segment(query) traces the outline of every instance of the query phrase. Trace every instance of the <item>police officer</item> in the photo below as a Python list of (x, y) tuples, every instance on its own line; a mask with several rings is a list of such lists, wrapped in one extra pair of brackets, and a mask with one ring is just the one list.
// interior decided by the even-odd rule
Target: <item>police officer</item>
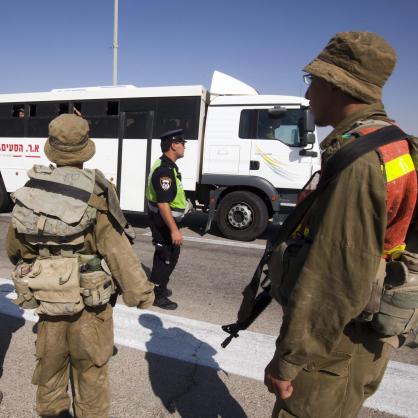
[(97, 170), (83, 169), (83, 164), (95, 154), (95, 145), (89, 138), (89, 127), (86, 119), (70, 114), (62, 114), (49, 123), (49, 136), (44, 148), (47, 158), (56, 164), (48, 166), (35, 165), (28, 173), (30, 179), (24, 187), (16, 191), (13, 196), (15, 204), (6, 241), (7, 253), (15, 268), (12, 274), (18, 297), (15, 303), (25, 308), (36, 308), (39, 318), (36, 345), (37, 362), (32, 381), (37, 386), (36, 411), (43, 417), (69, 417), (70, 399), (67, 392), (70, 368), (74, 386), (74, 410), (77, 417), (107, 417), (110, 405), (110, 392), (108, 374), (108, 364), (113, 352), (113, 323), (110, 299), (116, 287), (129, 307), (148, 308), (154, 301), (153, 286), (147, 278), (125, 232), (128, 225), (121, 210), (113, 185)]
[(175, 161), (184, 156), (185, 142), (182, 128), (165, 132), (161, 137), (161, 148), (163, 155), (153, 164), (148, 180), (146, 195), (148, 201), (149, 217), (155, 250), (153, 260), (153, 265), (150, 280), (156, 284), (154, 305), (163, 309), (173, 310), (177, 308), (177, 304), (169, 299), (172, 293), (167, 287), (170, 276), (176, 265), (180, 254), (180, 247), (183, 242), (183, 237), (179, 229), (178, 224), (184, 216), (187, 206), (187, 201), (181, 180), (181, 175)]
[[(407, 230), (413, 215), (417, 194), (417, 179), (412, 157), (413, 149), (406, 140), (400, 140), (363, 155), (342, 171), (325, 188), (305, 214), (298, 230), (290, 232), (285, 258), (280, 275), (271, 275), (272, 284), (278, 280), (278, 293), (274, 295), (284, 306), (283, 322), (273, 358), (266, 368), (264, 381), (269, 391), (278, 395), (273, 417), (328, 418), (347, 418), (357, 416), (364, 401), (376, 391), (383, 376), (389, 359), (390, 349), (388, 343), (396, 344), (400, 338), (386, 339), (361, 314), (372, 300), (374, 281), (381, 266), (385, 267), (385, 260), (397, 251), (404, 249)], [(387, 116), (381, 101), (383, 86), (391, 74), (396, 62), (395, 50), (382, 38), (371, 32), (342, 32), (333, 37), (321, 53), (305, 69), (310, 84), (306, 94), (318, 126), (331, 125), (334, 129), (321, 144), (323, 169), (337, 151), (362, 136), (391, 125), (393, 121)], [(280, 261), (273, 252), (270, 265)]]

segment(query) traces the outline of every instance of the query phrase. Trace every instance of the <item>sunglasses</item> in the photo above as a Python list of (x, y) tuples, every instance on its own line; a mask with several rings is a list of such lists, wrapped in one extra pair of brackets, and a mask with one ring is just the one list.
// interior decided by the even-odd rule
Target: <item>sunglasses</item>
[(311, 74), (306, 74), (304, 75), (303, 76), (303, 80), (305, 84), (309, 85), (311, 84), (313, 79), (313, 75)]

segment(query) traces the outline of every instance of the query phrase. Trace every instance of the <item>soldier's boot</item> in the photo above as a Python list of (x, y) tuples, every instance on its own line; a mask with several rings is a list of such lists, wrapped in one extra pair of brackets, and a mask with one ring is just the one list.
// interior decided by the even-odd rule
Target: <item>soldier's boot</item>
[(3, 394), (1, 390), (0, 392), (0, 403), (1, 405), (3, 398)]
[(170, 289), (162, 289), (158, 287), (154, 288), (155, 294), (155, 299), (153, 305), (162, 309), (170, 310), (174, 310), (178, 307), (177, 303), (174, 302), (169, 299), (166, 295), (166, 291)]

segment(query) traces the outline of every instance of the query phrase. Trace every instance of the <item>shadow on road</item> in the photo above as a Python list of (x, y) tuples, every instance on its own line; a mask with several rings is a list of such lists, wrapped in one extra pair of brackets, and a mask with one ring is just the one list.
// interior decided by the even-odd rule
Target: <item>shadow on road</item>
[(11, 284), (2, 284), (0, 287), (0, 320), (1, 324), (0, 331), (0, 378), (2, 377), (4, 360), (8, 350), (14, 332), (15, 332), (25, 324), (25, 320), (23, 317), (23, 310), (9, 300), (6, 296), (15, 290)]
[[(164, 328), (161, 320), (156, 315), (144, 314), (139, 317), (139, 323), (152, 331), (150, 341), (146, 343), (147, 351), (145, 358), (148, 362), (150, 382), (155, 395), (159, 397), (165, 409), (171, 414), (176, 412), (183, 418), (212, 418), (223, 417), (246, 418), (247, 416), (239, 404), (231, 395), (228, 389), (217, 373), (221, 371), (213, 356), (217, 353), (214, 348), (181, 329), (177, 327)], [(191, 357), (196, 358), (196, 363), (192, 363), (167, 357), (157, 354), (167, 352), (168, 346), (179, 358), (183, 355), (185, 360)], [(209, 367), (199, 366), (197, 362)]]
[[(204, 232), (208, 217), (208, 213), (198, 212), (193, 212), (186, 215), (181, 223), (181, 228), (186, 228), (202, 236), (206, 235), (208, 237), (212, 236), (215, 237), (225, 238), (216, 225), (215, 220), (212, 224), (210, 231), (205, 235)], [(140, 228), (146, 228), (149, 226), (148, 215), (126, 214), (127, 220), (133, 227)], [(274, 237), (280, 227), (279, 225), (274, 225), (270, 222), (265, 231), (257, 238), (262, 239), (266, 239)]]

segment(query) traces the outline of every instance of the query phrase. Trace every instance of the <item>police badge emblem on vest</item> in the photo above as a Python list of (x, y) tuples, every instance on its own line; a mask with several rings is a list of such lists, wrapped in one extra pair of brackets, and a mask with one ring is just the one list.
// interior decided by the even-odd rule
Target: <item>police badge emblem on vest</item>
[(163, 190), (165, 191), (169, 190), (171, 186), (172, 180), (170, 177), (161, 177), (160, 180), (160, 184)]

